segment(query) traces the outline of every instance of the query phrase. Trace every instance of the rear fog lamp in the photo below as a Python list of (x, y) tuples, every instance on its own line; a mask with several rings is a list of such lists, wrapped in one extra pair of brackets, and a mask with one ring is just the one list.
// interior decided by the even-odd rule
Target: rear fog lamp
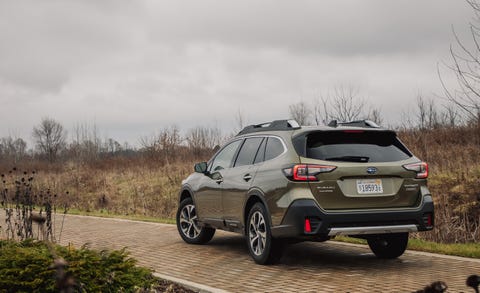
[(304, 228), (304, 232), (306, 233), (310, 233), (312, 232), (310, 220), (311, 219), (305, 218)]

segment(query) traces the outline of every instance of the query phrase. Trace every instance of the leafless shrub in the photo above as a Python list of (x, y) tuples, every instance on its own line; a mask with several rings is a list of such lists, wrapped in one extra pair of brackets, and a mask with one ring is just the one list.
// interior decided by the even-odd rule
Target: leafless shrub
[[(56, 241), (53, 215), (56, 211), (57, 205), (57, 194), (53, 193), (48, 189), (45, 191), (35, 189), (34, 184), (36, 172), (21, 171), (16, 168), (13, 168), (7, 172), (0, 174), (1, 180), (0, 187), (1, 205), (5, 213), (5, 228), (3, 229), (7, 239), (24, 240), (28, 238), (34, 238), (51, 241)], [(35, 236), (34, 225), (35, 223), (38, 230)], [(67, 211), (67, 207), (65, 204), (64, 209), (64, 216)], [(60, 231), (63, 229), (63, 222)]]
[(162, 128), (157, 134), (150, 137), (144, 137), (140, 139), (140, 143), (145, 151), (151, 159), (158, 160), (166, 164), (168, 164), (176, 160), (179, 154), (176, 152), (180, 147), (183, 140), (180, 134), (180, 130), (177, 126), (173, 125), (173, 126)]
[(185, 139), (189, 147), (195, 158), (203, 157), (207, 154), (211, 154), (214, 147), (220, 144), (222, 139), (222, 135), (220, 129), (212, 127), (197, 127), (189, 130), (186, 135)]

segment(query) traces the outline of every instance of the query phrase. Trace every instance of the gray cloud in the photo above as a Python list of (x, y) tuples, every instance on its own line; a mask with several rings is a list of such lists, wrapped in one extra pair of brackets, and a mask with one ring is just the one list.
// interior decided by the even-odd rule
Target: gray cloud
[(278, 47), (294, 50), (303, 50), (332, 55), (375, 54), (424, 51), (449, 41), (449, 35), (445, 33), (452, 23), (464, 21), (467, 4), (460, 1), (387, 1), (379, 0), (357, 1), (253, 1), (199, 1), (186, 4), (183, 0), (167, 7), (152, 7), (157, 17), (148, 18), (153, 22), (152, 37), (161, 40), (185, 42), (209, 40), (250, 47), (255, 46)]

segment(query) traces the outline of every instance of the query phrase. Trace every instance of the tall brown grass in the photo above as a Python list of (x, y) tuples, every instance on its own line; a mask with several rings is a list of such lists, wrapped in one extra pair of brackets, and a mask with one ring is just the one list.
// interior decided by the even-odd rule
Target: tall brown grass
[(402, 140), (416, 156), (429, 163), (430, 170), (429, 181), (429, 188), (435, 201), (435, 228), (432, 232), (422, 233), (419, 237), (440, 242), (480, 242), (480, 128), (476, 126), (465, 126), (466, 127), (445, 128), (403, 131), (398, 133)]

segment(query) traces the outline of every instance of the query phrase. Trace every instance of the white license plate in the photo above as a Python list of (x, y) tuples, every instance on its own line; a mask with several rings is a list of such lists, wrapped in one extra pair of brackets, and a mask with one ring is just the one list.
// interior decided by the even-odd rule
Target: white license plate
[(365, 179), (361, 180), (356, 180), (357, 186), (357, 190), (358, 194), (382, 194), (383, 192), (382, 180), (380, 179)]

